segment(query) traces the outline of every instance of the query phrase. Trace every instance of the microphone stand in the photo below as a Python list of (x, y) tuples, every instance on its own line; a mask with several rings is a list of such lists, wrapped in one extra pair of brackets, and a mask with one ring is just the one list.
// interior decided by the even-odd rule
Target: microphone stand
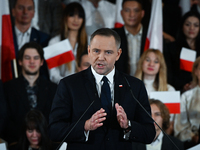
[(180, 150), (176, 145), (164, 131), (157, 123), (147, 111), (142, 105), (135, 97), (133, 93), (130, 85), (126, 77), (124, 75), (124, 77), (129, 88), (131, 94), (133, 98), (140, 106), (146, 113), (153, 121), (159, 128), (166, 136), (170, 141), (177, 149), (178, 150)]
[(85, 114), (93, 104), (95, 101), (96, 100), (92, 101), (92, 102), (87, 108), (81, 116), (76, 122), (69, 132), (68, 133), (64, 138), (56, 149), (57, 150), (60, 148), (60, 147), (64, 142), (69, 135), (80, 121), (83, 117)]

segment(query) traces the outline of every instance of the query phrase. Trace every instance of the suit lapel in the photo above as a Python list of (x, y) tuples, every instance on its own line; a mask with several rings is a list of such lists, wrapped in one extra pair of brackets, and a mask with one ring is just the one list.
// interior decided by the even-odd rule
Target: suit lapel
[(124, 97), (125, 93), (127, 89), (127, 86), (125, 82), (123, 74), (120, 74), (119, 71), (116, 70), (116, 72), (114, 78), (114, 85), (115, 83), (114, 88), (114, 104), (117, 103), (120, 105), (121, 102)]
[(30, 41), (33, 41), (39, 43), (39, 38), (38, 40), (39, 37), (36, 32), (36, 31), (32, 26), (31, 31)]
[(89, 97), (90, 103), (95, 100), (94, 105), (93, 103), (93, 108), (95, 112), (101, 108), (101, 102), (99, 97), (98, 94), (96, 87), (95, 79), (91, 71), (91, 67), (89, 67), (86, 71), (84, 75), (85, 77), (85, 87)]

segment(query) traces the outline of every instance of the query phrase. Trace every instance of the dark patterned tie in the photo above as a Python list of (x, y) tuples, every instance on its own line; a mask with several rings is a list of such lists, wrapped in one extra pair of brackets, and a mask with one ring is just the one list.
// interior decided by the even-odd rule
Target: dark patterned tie
[(110, 115), (111, 105), (111, 94), (110, 87), (108, 83), (108, 80), (106, 76), (105, 76), (102, 78), (103, 84), (101, 88), (101, 100), (102, 106), (105, 110), (107, 114), (108, 117)]

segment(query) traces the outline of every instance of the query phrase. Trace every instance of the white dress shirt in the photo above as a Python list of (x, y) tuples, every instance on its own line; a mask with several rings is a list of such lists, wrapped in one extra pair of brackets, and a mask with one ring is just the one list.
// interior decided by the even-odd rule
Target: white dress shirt
[(160, 133), (155, 141), (154, 141), (150, 144), (146, 144), (146, 149), (149, 150), (161, 150), (163, 135), (163, 134), (161, 131)]
[(125, 28), (125, 33), (127, 37), (128, 45), (129, 62), (130, 66), (130, 75), (134, 76), (137, 66), (137, 62), (139, 61), (140, 57), (141, 42), (142, 38), (143, 27), (141, 26), (140, 30), (139, 30), (138, 34), (134, 35), (129, 32), (128, 33), (128, 29), (127, 31), (125, 27), (124, 30)]
[(30, 41), (30, 39), (32, 27), (29, 27), (29, 28), (26, 32), (22, 33), (15, 25), (15, 30), (17, 41), (18, 46), (18, 50), (20, 50), (21, 47), (26, 43)]

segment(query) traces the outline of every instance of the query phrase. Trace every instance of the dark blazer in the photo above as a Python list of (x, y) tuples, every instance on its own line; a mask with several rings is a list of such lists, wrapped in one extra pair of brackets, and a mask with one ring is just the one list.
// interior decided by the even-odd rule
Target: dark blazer
[[(34, 41), (35, 42), (39, 44), (43, 47), (46, 47), (47, 46), (50, 39), (50, 36), (49, 35), (45, 33), (35, 29), (35, 28), (32, 27), (31, 31), (30, 42)], [(40, 68), (40, 75), (49, 80), (49, 73), (46, 61), (44, 59), (44, 62), (42, 66)], [(18, 52), (19, 52), (17, 40), (15, 30), (13, 26), (13, 35), (14, 41), (15, 53), (17, 60), (18, 58)], [(21, 72), (21, 69), (18, 63), (17, 61), (18, 74), (19, 73)], [(13, 76), (14, 78), (14, 73)]]
[(106, 121), (103, 126), (93, 131), (90, 131), (88, 140), (86, 143), (86, 138), (84, 132), (84, 127), (85, 121), (89, 119), (95, 112), (101, 108), (101, 102), (97, 92), (96, 87), (95, 79), (91, 71), (91, 66), (89, 68), (81, 72), (67, 77), (61, 80), (58, 87), (55, 97), (53, 101), (52, 108), (50, 115), (49, 129), (50, 131), (50, 138), (54, 141), (61, 141), (66, 136), (70, 129), (74, 126), (76, 122), (85, 111), (92, 102), (94, 101), (93, 105), (89, 109), (83, 117), (71, 132), (66, 140), (68, 143), (68, 149), (70, 150), (74, 149), (101, 150), (131, 150), (131, 141), (149, 143), (151, 143), (154, 138), (155, 134), (155, 129), (152, 121), (132, 97), (124, 77), (129, 81), (133, 92), (135, 96), (146, 109), (150, 113), (151, 113), (147, 95), (143, 82), (138, 79), (124, 74), (116, 71), (114, 78), (115, 87), (114, 88), (114, 103), (119, 103), (124, 109), (127, 115), (127, 117), (131, 122), (132, 127), (130, 137), (128, 141), (123, 139), (124, 134), (123, 129), (121, 129), (116, 117), (116, 110), (114, 107), (111, 113), (111, 118)]
[[(9, 122), (8, 122), (5, 134), (5, 140), (9, 142), (9, 143), (17, 141), (19, 138), (21, 126), (26, 114), (31, 109), (28, 100), (28, 96), (25, 87), (24, 76), (19, 76), (21, 77), (12, 80), (5, 83), (4, 84), (5, 97), (7, 102), (7, 106), (8, 112)], [(36, 109), (42, 112), (48, 122), (49, 114), (51, 109), (52, 101), (54, 97), (56, 91), (57, 85), (40, 77), (39, 78), (39, 82), (38, 87), (39, 87), (38, 91), (37, 100), (37, 105)]]
[[(115, 65), (118, 70), (123, 72), (127, 74), (130, 74), (130, 67), (129, 60), (128, 47), (128, 43), (127, 38), (125, 32), (124, 26), (120, 28), (118, 28), (112, 29), (118, 33), (121, 39), (121, 44), (120, 48), (122, 49), (122, 53), (119, 59), (116, 63)], [(145, 41), (146, 41), (147, 29), (143, 26), (142, 36), (141, 43), (140, 55), (142, 55), (143, 51), (144, 51)]]
[[(173, 144), (167, 137), (165, 134), (163, 137), (162, 145), (161, 146), (161, 150), (177, 150), (177, 149)], [(184, 150), (184, 146), (182, 142), (176, 138), (172, 136), (169, 136), (170, 138), (175, 144), (179, 149), (180, 150)], [(132, 150), (146, 150), (146, 146), (145, 144), (133, 142), (132, 145), (133, 145)]]

